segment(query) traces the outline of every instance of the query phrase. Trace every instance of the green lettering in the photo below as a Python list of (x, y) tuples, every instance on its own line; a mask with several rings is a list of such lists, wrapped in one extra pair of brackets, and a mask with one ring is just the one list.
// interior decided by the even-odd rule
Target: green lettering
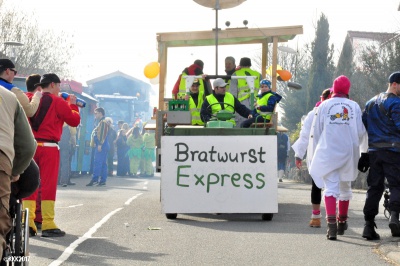
[(231, 181), (232, 185), (236, 187), (240, 187), (240, 185), (236, 184), (236, 181), (239, 181), (241, 178), (240, 174), (236, 173), (234, 173), (231, 177)]
[[(207, 184), (207, 193), (209, 193), (210, 189), (210, 185), (218, 184), (219, 182), (219, 176), (217, 174), (211, 173), (208, 175)], [(216, 181), (211, 182), (211, 177), (214, 176), (216, 177)]]
[[(251, 175), (246, 173), (246, 174), (243, 175), (243, 180), (248, 184), (243, 185), (248, 189), (251, 189), (253, 186), (253, 184), (251, 180), (249, 180), (253, 177)], [(248, 177), (249, 179), (246, 178)]]
[(222, 178), (221, 181), (221, 187), (225, 186), (224, 185), (224, 178), (227, 177), (229, 178), (231, 176), (227, 174), (222, 174), (221, 177)]
[(262, 184), (261, 186), (256, 186), (257, 189), (262, 189), (265, 185), (265, 181), (262, 179), (258, 177), (260, 176), (265, 177), (264, 174), (260, 173), (259, 172), (256, 176), (256, 180), (260, 181)]
[(191, 166), (189, 165), (181, 165), (183, 166), (178, 166), (177, 175), (177, 186), (185, 187), (189, 187), (189, 185), (185, 184), (181, 184), (180, 179), (182, 177), (189, 177), (189, 175), (181, 174), (181, 169), (186, 168), (191, 168)]
[(204, 176), (205, 175), (203, 175), (199, 177), (195, 174), (194, 175), (197, 180), (195, 184), (196, 186), (199, 182), (200, 183), (204, 186), (205, 185), (202, 180)]

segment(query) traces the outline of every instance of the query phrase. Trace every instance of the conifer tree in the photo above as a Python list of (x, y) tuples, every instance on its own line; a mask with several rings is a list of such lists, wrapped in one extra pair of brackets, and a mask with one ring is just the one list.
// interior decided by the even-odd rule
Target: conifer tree
[(322, 13), (317, 23), (316, 34), (315, 38), (311, 45), (311, 54), (312, 60), (311, 67), (308, 84), (307, 97), (307, 105), (306, 103), (307, 110), (311, 110), (319, 99), (321, 92), (325, 89), (331, 87), (333, 79), (334, 68), (333, 61), (333, 56), (334, 48), (333, 44), (329, 48), (329, 41), (330, 37), (329, 32), (329, 24), (328, 20), (324, 14)]

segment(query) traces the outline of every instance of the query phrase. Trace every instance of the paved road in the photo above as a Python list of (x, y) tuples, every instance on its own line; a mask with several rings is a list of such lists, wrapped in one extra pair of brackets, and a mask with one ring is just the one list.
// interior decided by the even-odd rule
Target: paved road
[(177, 220), (169, 220), (161, 213), (160, 194), (160, 176), (148, 179), (142, 178), (126, 178), (110, 177), (106, 187), (86, 187), (89, 177), (74, 178), (78, 185), (59, 189), (56, 210), (56, 220), (59, 226), (68, 233), (65, 238), (41, 238), (40, 234), (30, 241), (31, 250), (30, 265), (155, 265), (335, 265), (390, 265), (394, 263), (386, 258), (396, 259), (398, 246), (397, 240), (391, 237), (386, 218), (381, 213), (377, 218), (378, 231), (383, 240), (379, 241), (366, 241), (361, 236), (363, 225), (362, 209), (365, 197), (365, 192), (356, 193), (350, 207), (349, 230), (335, 242), (326, 240), (326, 222), (320, 229), (308, 227), (310, 212), (310, 186), (285, 180), (279, 184), (279, 213), (275, 215), (272, 221), (262, 221), (260, 214), (179, 214)]

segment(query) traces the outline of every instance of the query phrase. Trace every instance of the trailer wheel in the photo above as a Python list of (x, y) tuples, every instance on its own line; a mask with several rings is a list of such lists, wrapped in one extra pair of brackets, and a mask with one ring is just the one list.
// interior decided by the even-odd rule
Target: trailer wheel
[(177, 214), (175, 213), (167, 213), (166, 216), (167, 219), (172, 219), (173, 220), (177, 218)]
[(266, 214), (262, 214), (262, 220), (267, 221), (271, 221), (273, 217), (273, 214), (272, 213), (268, 213)]

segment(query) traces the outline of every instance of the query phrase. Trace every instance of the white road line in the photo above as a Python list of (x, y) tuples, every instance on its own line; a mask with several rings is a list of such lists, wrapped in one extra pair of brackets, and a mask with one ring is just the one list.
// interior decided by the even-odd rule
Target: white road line
[[(91, 228), (81, 237), (80, 237), (72, 243), (67, 247), (57, 260), (53, 261), (49, 266), (59, 266), (69, 258), (78, 246), (86, 240), (92, 238), (92, 235), (105, 223), (115, 214), (124, 208), (118, 208), (113, 211), (109, 213)], [(128, 204), (139, 196), (143, 194), (144, 193), (141, 193), (137, 195), (128, 200), (125, 204), (126, 205), (130, 205)]]
[(128, 206), (131, 202), (139, 196), (143, 194), (144, 193), (140, 193), (127, 200), (124, 204), (124, 205)]
[(57, 209), (61, 209), (72, 208), (83, 206), (83, 204), (75, 204), (77, 205), (72, 205), (64, 207), (57, 207)]

